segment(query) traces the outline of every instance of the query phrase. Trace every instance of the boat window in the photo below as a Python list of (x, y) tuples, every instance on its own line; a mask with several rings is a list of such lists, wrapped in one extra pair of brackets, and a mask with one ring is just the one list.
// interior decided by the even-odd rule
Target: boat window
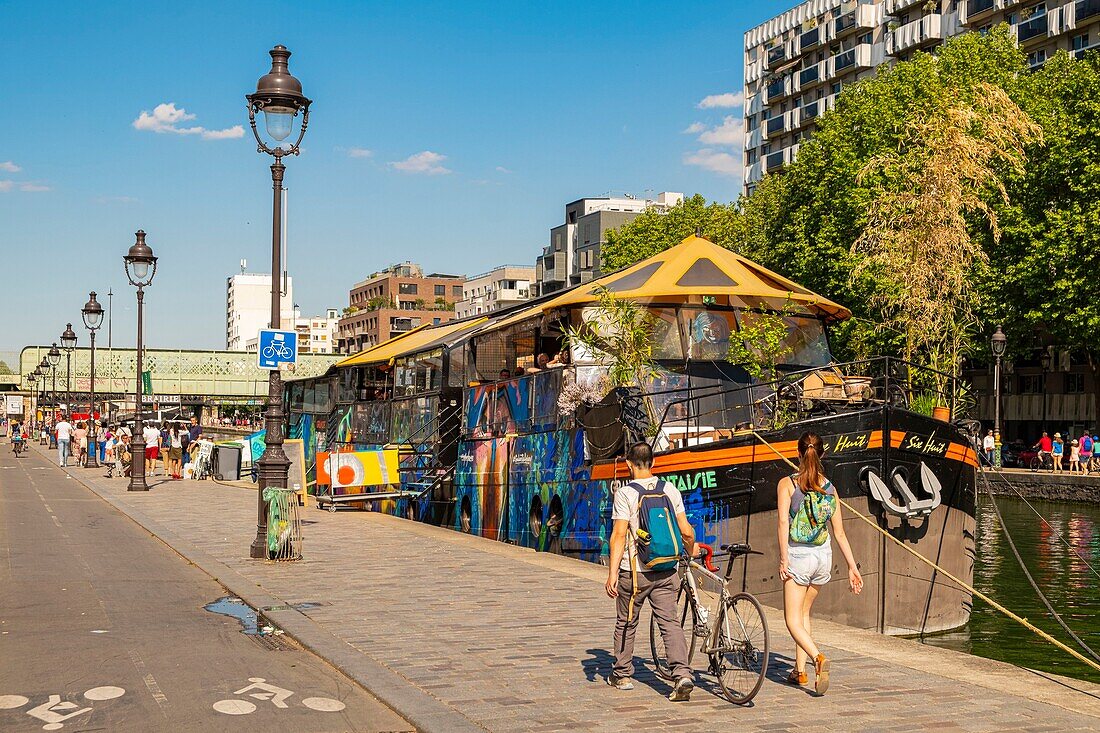
[(816, 318), (799, 316), (792, 316), (785, 318), (788, 325), (788, 336), (785, 341), (793, 350), (793, 354), (784, 361), (789, 364), (804, 367), (828, 365), (832, 360), (827, 339), (822, 321)]
[(734, 311), (697, 308), (683, 308), (681, 312), (688, 345), (688, 355), (690, 359), (716, 361), (725, 359), (728, 353), (730, 334), (736, 330), (736, 317)]
[(434, 396), (394, 400), (391, 407), (392, 413), (391, 420), (390, 441), (394, 443), (401, 443), (407, 441), (410, 437), (415, 438), (416, 443), (422, 443), (436, 438), (438, 425), (433, 424), (438, 398)]
[(288, 385), (288, 395), (287, 400), (289, 408), (292, 412), (302, 412), (303, 404), (303, 385), (299, 383)]
[(655, 319), (654, 337), (653, 342), (654, 347), (653, 358), (659, 360), (683, 360), (683, 349), (677, 319), (677, 314), (675, 308), (650, 308), (649, 312)]
[(394, 376), (395, 384), (395, 396), (413, 395), (438, 390), (441, 384), (442, 350), (437, 350), (423, 354), (398, 360), (395, 364)]
[(448, 385), (451, 387), (465, 387), (467, 383), (465, 377), (466, 351), (468, 347), (465, 343), (448, 349), (449, 362), (448, 367)]
[(303, 403), (302, 408), (304, 412), (315, 413), (327, 413), (331, 411), (335, 404), (334, 396), (336, 379), (332, 378), (309, 383), (304, 386)]
[(352, 424), (353, 441), (357, 443), (374, 444), (383, 444), (389, 442), (390, 403), (382, 400), (377, 400), (372, 402), (358, 403), (353, 407)]

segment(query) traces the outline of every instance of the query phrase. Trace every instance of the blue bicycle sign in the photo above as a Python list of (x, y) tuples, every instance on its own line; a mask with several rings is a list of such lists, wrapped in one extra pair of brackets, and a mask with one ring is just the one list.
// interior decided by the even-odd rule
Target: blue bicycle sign
[(297, 333), (293, 331), (271, 330), (260, 330), (258, 342), (258, 364), (261, 369), (279, 369), (281, 364), (296, 364), (297, 348)]

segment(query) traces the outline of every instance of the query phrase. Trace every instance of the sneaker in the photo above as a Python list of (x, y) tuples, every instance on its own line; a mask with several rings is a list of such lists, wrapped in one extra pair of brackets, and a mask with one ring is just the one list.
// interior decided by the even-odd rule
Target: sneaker
[(825, 694), (829, 687), (830, 679), (830, 669), (831, 663), (823, 654), (819, 653), (814, 661), (816, 674), (815, 681), (815, 691), (819, 694)]
[(624, 691), (634, 690), (634, 687), (630, 678), (624, 677), (619, 677), (613, 674), (611, 674), (606, 680), (607, 684), (619, 690)]
[(667, 698), (671, 701), (688, 701), (693, 690), (694, 686), (693, 681), (688, 677), (681, 677), (676, 680), (674, 688)]

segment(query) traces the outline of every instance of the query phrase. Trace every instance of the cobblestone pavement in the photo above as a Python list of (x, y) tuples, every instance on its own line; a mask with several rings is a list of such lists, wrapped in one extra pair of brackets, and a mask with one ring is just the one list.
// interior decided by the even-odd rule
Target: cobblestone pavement
[(952, 652), (827, 624), (817, 627), (834, 664), (831, 692), (820, 698), (781, 683), (794, 649), (778, 614), (769, 614), (774, 653), (770, 677), (750, 708), (730, 705), (705, 675), (690, 702), (677, 704), (664, 699), (669, 689), (650, 672), (647, 634), (639, 634), (636, 656), (641, 659), (634, 692), (613, 691), (602, 681), (609, 669), (614, 608), (602, 589), (603, 568), (372, 513), (342, 510), (334, 514), (303, 508), (305, 560), (295, 563), (265, 563), (247, 559), (255, 518), (255, 492), (209, 481), (161, 482), (147, 494), (126, 493), (124, 480), (90, 478), (91, 471), (79, 471), (79, 478), (123, 507), (129, 506), (224, 563), (287, 604), (317, 603), (305, 612), (311, 619), (479, 726), (492, 731), (719, 731), (780, 731), (815, 727), (820, 730), (1059, 731), (1100, 729), (1100, 688), (1079, 683), (1085, 694), (1026, 671)]

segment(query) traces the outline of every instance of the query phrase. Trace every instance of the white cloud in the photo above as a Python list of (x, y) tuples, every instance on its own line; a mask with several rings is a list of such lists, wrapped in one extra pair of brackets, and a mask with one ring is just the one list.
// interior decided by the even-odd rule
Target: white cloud
[(740, 153), (733, 154), (708, 148), (704, 148), (684, 155), (683, 162), (687, 165), (697, 166), (709, 171), (722, 175), (738, 177), (742, 175), (742, 159)]
[(6, 192), (10, 192), (14, 188), (15, 182), (10, 180), (0, 180), (0, 193)]
[(51, 190), (50, 187), (42, 184), (34, 183), (24, 183), (20, 185), (20, 190), (26, 192), (43, 192)]
[(21, 171), (21, 167), (17, 165), (13, 162), (9, 160), (9, 161), (0, 162), (0, 170), (5, 172), (14, 173)]
[(697, 134), (702, 132), (707, 129), (705, 124), (701, 122), (694, 122), (682, 131), (682, 134)]
[(740, 107), (744, 101), (744, 96), (743, 92), (738, 92), (734, 93), (725, 93), (708, 95), (697, 104), (698, 109), (725, 108), (731, 108)]
[(510, 174), (512, 171), (509, 169), (503, 166), (496, 166), (495, 170), (498, 172), (506, 174)]
[(348, 149), (347, 153), (350, 158), (367, 158), (371, 157), (375, 154), (372, 150), (360, 147), (353, 147)]
[(442, 165), (448, 156), (430, 151), (423, 151), (412, 155), (401, 161), (395, 161), (388, 164), (393, 169), (409, 173), (432, 175), (450, 174), (451, 170)]
[(717, 145), (739, 147), (743, 145), (745, 137), (743, 120), (735, 115), (726, 116), (721, 125), (713, 128), (707, 129), (700, 134), (698, 140), (702, 143), (708, 145)]
[(244, 133), (243, 126), (237, 125), (220, 130), (212, 130), (199, 126), (183, 127), (179, 124), (196, 119), (196, 115), (188, 112), (183, 108), (177, 108), (174, 102), (158, 104), (152, 112), (142, 111), (137, 119), (133, 121), (132, 125), (136, 130), (187, 135), (199, 135), (203, 139), (211, 140), (241, 138)]

